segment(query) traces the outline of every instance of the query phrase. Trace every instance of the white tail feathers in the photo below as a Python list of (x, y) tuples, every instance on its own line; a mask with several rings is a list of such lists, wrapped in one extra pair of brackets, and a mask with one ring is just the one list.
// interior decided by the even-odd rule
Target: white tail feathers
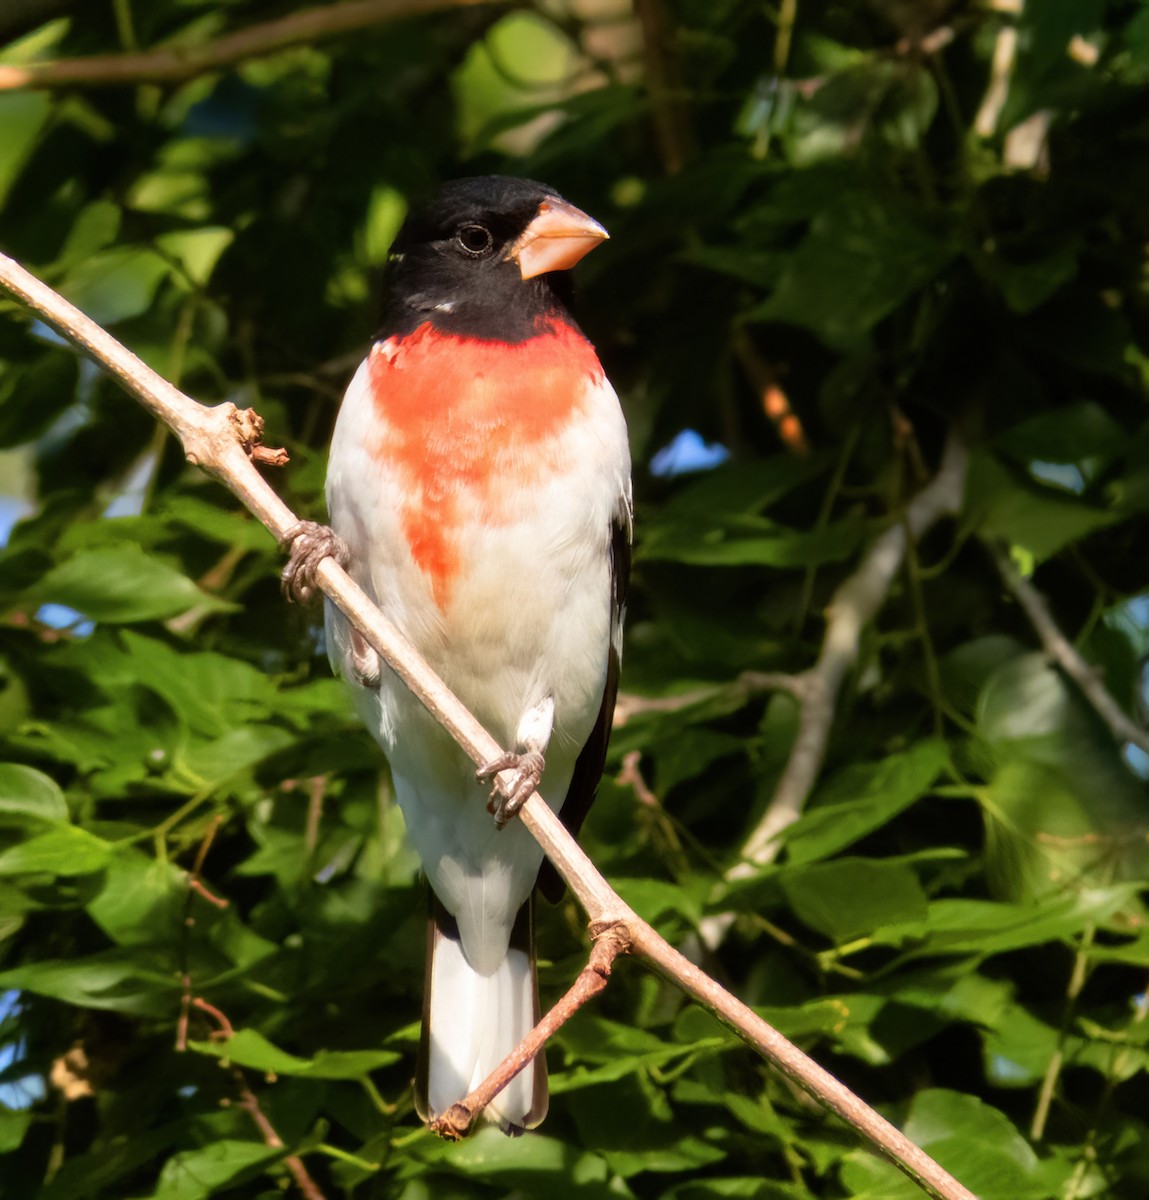
[[(502, 963), (489, 975), (481, 975), (467, 962), (459, 940), (435, 925), (431, 940), (424, 1034), (424, 1063), (420, 1081), (425, 1118), (439, 1116), (478, 1085), (518, 1044), (538, 1020), (538, 1006), (533, 954), (512, 945)], [(516, 1133), (539, 1124), (547, 1111), (546, 1066), (542, 1053), (513, 1078), (482, 1114), (508, 1133)]]

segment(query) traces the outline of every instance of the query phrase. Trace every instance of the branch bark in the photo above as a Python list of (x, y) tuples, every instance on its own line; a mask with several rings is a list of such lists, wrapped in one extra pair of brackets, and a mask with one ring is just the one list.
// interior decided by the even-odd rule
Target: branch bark
[(91, 56), (23, 65), (0, 66), (0, 91), (56, 88), (63, 86), (96, 87), (151, 83), (174, 84), (247, 60), (380, 24), (452, 8), (506, 4), (508, 0), (347, 0), (339, 4), (319, 6), (225, 34), (207, 44), (163, 47), (136, 53)]
[(1121, 743), (1130, 742), (1149, 754), (1149, 732), (1132, 720), (1106, 688), (1100, 671), (1087, 662), (1057, 625), (1045, 596), (1029, 581), (1021, 576), (1003, 547), (993, 547), (994, 561), (1005, 585), (1024, 610), (1034, 629), (1048, 658), (1058, 664), (1078, 686), (1085, 697), (1108, 727), (1116, 740)]
[(963, 439), (954, 427), (949, 435), (936, 476), (908, 505), (904, 520), (886, 530), (870, 547), (856, 571), (839, 586), (826, 609), (827, 625), (819, 657), (813, 668), (801, 676), (799, 729), (785, 768), (765, 813), (744, 844), (741, 861), (726, 874), (730, 880), (749, 877), (777, 856), (779, 834), (800, 816), (823, 764), (839, 690), (847, 674), (857, 660), (862, 632), (878, 613), (905, 558), (908, 537), (916, 541), (941, 518), (959, 511), (964, 489), (967, 453)]
[[(531, 795), (518, 816), (543, 849), (596, 926), (623, 925), (634, 953), (704, 1006), (782, 1072), (848, 1125), (937, 1200), (975, 1200), (975, 1196), (869, 1106), (665, 941), (620, 899), (540, 795)], [(207, 410), (166, 382), (101, 328), (8, 257), (0, 254), (0, 287), (5, 288), (117, 378), (131, 394), (178, 433), (189, 459), (230, 489), (279, 541), (298, 520), (251, 463), (246, 449), (258, 422), (229, 403)], [(501, 756), (503, 750), (332, 558), (322, 561), (315, 575), (323, 590), (477, 765)], [(884, 534), (870, 554), (896, 534), (901, 527)], [(508, 770), (499, 779), (509, 785), (513, 774)]]

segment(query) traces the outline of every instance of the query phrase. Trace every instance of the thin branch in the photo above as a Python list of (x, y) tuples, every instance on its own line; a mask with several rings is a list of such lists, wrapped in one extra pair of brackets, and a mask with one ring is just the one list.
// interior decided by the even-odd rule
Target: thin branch
[(1078, 686), (1084, 696), (1108, 727), (1118, 743), (1131, 742), (1149, 754), (1149, 733), (1130, 718), (1106, 688), (1100, 671), (1088, 663), (1060, 629), (1051, 612), (1047, 600), (1033, 584), (1021, 576), (1004, 548), (995, 547), (993, 551), (995, 563), (1007, 588), (1025, 611), (1049, 659), (1055, 662)]
[[(992, 57), (990, 81), (973, 123), (974, 132), (983, 139), (991, 138), (995, 132), (1007, 99), (1012, 75), (1017, 55), (1019, 36), (1016, 25), (1006, 24), (999, 28)], [(1021, 0), (1015, 6), (1010, 6), (1012, 13), (1019, 14), (1021, 10)]]
[(689, 862), (675, 823), (643, 776), (641, 769), (641, 751), (634, 750), (625, 754), (621, 770), (615, 781), (619, 786), (631, 788), (640, 807), (640, 816), (648, 827), (653, 842), (662, 844), (657, 847), (675, 879), (682, 880), (689, 875)]
[(963, 493), (967, 458), (966, 446), (955, 428), (951, 430), (936, 477), (908, 504), (902, 521), (886, 530), (870, 547), (856, 571), (837, 588), (827, 608), (827, 626), (817, 663), (804, 675), (799, 728), (785, 768), (765, 813), (744, 844), (741, 861), (726, 874), (730, 880), (752, 876), (757, 868), (773, 860), (779, 850), (778, 835), (800, 816), (824, 761), (839, 689), (858, 656), (862, 633), (880, 609), (905, 558), (908, 538), (916, 541), (941, 518), (959, 511)]
[[(250, 1117), (260, 1132), (264, 1141), (269, 1147), (279, 1150), (287, 1148), (261, 1107), (243, 1072), (237, 1068), (233, 1072), (239, 1094), (239, 1105)], [(324, 1195), (297, 1154), (285, 1154), (283, 1162), (292, 1176), (299, 1191), (307, 1200), (325, 1200)]]
[(318, 842), (327, 783), (326, 775), (317, 775), (308, 780), (308, 800), (304, 838), (304, 851), (308, 874), (310, 877)]
[[(636, 954), (712, 1012), (731, 1029), (938, 1200), (976, 1200), (971, 1193), (885, 1119), (665, 941), (620, 899), (542, 797), (534, 794), (525, 803), (518, 817), (545, 852), (595, 925), (624, 925)], [(169, 424), (182, 439), (188, 458), (225, 484), (280, 541), (299, 521), (253, 466), (244, 447), (262, 422), (227, 403), (208, 410), (173, 388), (102, 329), (8, 257), (0, 254), (0, 285), (22, 299), (39, 316), (108, 369), (147, 408)], [(315, 571), (319, 585), (477, 766), (500, 756), (503, 750), (336, 562), (328, 557)], [(917, 500), (909, 522), (916, 530), (927, 515)], [(900, 525), (884, 535), (877, 545), (905, 535)], [(513, 771), (498, 776), (501, 787), (513, 783)], [(854, 602), (855, 617), (861, 614), (861, 604)], [(965, 456), (951, 450), (949, 459)]]
[(664, 168), (668, 175), (677, 175), (692, 157), (693, 139), (672, 44), (672, 26), (664, 9), (662, 0), (633, 0), (633, 6), (641, 30), (644, 64), (656, 135)]
[[(275, 1150), (285, 1150), (286, 1146), (260, 1105), (258, 1098), (249, 1086), (245, 1073), (240, 1067), (233, 1067), (231, 1071), (239, 1096), (239, 1106), (250, 1116), (263, 1138), (266, 1145)], [(325, 1200), (324, 1195), (297, 1154), (285, 1154), (283, 1161), (305, 1200)], [(209, 1033), (210, 1040), (216, 1042), (229, 1040), (235, 1036), (235, 1031), (230, 1021), (222, 1011), (201, 998), (194, 1000), (194, 1006), (212, 1018), (219, 1027)]]
[(383, 23), (442, 10), (486, 4), (501, 4), (507, 0), (347, 0), (339, 4), (319, 6), (231, 32), (203, 45), (175, 45), (142, 52), (93, 56), (22, 65), (0, 65), (0, 91), (68, 86), (92, 87), (150, 83), (179, 83), (234, 64), (299, 45), (305, 45)]
[(756, 695), (770, 691), (788, 691), (795, 695), (801, 695), (804, 685), (803, 676), (776, 672), (745, 671), (732, 682), (697, 688), (665, 696), (652, 697), (620, 692), (617, 698), (613, 721), (613, 728), (621, 728), (638, 716), (652, 713), (671, 714), (712, 701), (720, 700), (738, 708)]
[(534, 1027), (531, 1031), (479, 1086), (435, 1120), (431, 1127), (434, 1132), (451, 1140), (458, 1140), (467, 1134), (475, 1119), (503, 1088), (543, 1050), (547, 1041), (583, 1006), (605, 989), (616, 958), (629, 950), (629, 929), (622, 923), (595, 923), (590, 931), (593, 941), (588, 963), (565, 994)]
[(801, 458), (810, 454), (810, 446), (799, 417), (794, 413), (787, 395), (780, 382), (779, 373), (758, 351), (744, 330), (737, 329), (732, 339), (733, 350), (758, 395), (761, 409), (777, 430), (779, 437), (787, 451)]

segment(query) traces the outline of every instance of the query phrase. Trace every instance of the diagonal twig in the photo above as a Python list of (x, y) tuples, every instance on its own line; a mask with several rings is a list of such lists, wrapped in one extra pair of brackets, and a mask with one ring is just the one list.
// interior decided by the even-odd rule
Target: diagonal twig
[[(852, 1127), (865, 1140), (937, 1200), (975, 1200), (975, 1196), (902, 1133), (745, 1005), (682, 955), (621, 900), (541, 796), (531, 795), (518, 817), (545, 852), (593, 922), (625, 925), (633, 953), (708, 1009), (791, 1080)], [(250, 446), (259, 421), (227, 403), (208, 410), (171, 386), (90, 319), (8, 257), (0, 253), (0, 284), (121, 381), (129, 393), (178, 432), (189, 459), (227, 486), (279, 541), (298, 523), (298, 519), (253, 466), (244, 445)], [(500, 756), (503, 750), (337, 563), (327, 557), (316, 570), (317, 583), (470, 758), (479, 765)], [(499, 776), (504, 785), (512, 783), (512, 771)]]
[[(286, 1146), (260, 1105), (258, 1098), (252, 1090), (245, 1075), (239, 1068), (235, 1068), (233, 1074), (239, 1095), (239, 1105), (249, 1116), (260, 1132), (266, 1145), (273, 1149), (284, 1150)], [(324, 1195), (298, 1155), (289, 1153), (282, 1158), (284, 1165), (291, 1175), (301, 1195), (307, 1200), (325, 1200)]]
[(1130, 718), (1105, 686), (1101, 672), (1087, 662), (1057, 625), (1045, 596), (1028, 580), (1021, 575), (1003, 547), (995, 546), (992, 550), (995, 563), (1005, 585), (1026, 613), (1048, 658), (1055, 662), (1078, 686), (1084, 696), (1108, 727), (1116, 740), (1121, 743), (1130, 742), (1149, 754), (1149, 732)]
[(228, 33), (202, 45), (173, 45), (140, 52), (90, 56), (29, 64), (0, 66), (0, 91), (68, 86), (96, 87), (146, 83), (179, 83), (242, 61), (399, 19), (448, 9), (484, 4), (500, 4), (507, 0), (346, 0), (342, 3), (318, 6)]
[(450, 1140), (457, 1140), (465, 1136), (476, 1118), (503, 1088), (543, 1050), (547, 1041), (583, 1006), (605, 989), (616, 957), (629, 951), (629, 931), (624, 923), (592, 923), (591, 935), (594, 940), (588, 962), (565, 994), (479, 1086), (435, 1120), (431, 1126), (433, 1131)]

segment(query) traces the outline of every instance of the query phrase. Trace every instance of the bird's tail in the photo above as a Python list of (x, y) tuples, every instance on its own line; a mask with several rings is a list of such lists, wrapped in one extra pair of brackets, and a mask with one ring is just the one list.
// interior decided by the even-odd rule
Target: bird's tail
[[(427, 972), (421, 1045), (415, 1091), (416, 1107), (423, 1121), (431, 1121), (469, 1094), (518, 1044), (539, 1020), (533, 932), (533, 899), (526, 902), (517, 916), (506, 957), (490, 975), (479, 974), (464, 956), (456, 921), (433, 895), (428, 935)], [(482, 1115), (498, 1124), (505, 1133), (513, 1135), (540, 1124), (549, 1107), (545, 1057), (541, 1052), (498, 1094)]]

